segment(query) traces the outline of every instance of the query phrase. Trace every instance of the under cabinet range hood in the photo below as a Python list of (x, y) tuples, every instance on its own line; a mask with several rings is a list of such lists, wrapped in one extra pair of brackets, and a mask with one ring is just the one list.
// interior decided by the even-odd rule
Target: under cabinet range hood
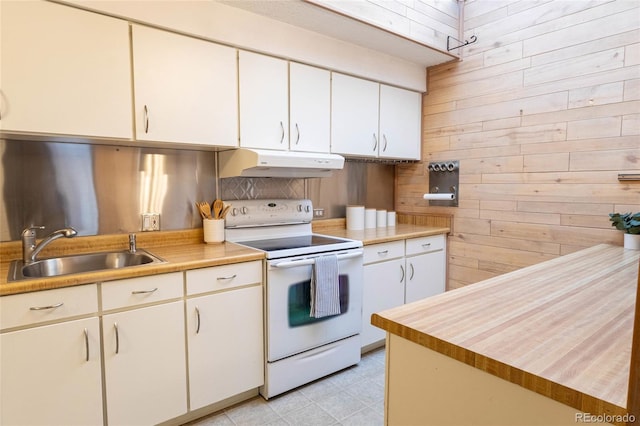
[(219, 174), (220, 178), (233, 177), (274, 177), (293, 178), (326, 177), (330, 176), (333, 170), (341, 170), (344, 165), (344, 159), (341, 155), (322, 153), (317, 153), (240, 148), (240, 149), (219, 152)]

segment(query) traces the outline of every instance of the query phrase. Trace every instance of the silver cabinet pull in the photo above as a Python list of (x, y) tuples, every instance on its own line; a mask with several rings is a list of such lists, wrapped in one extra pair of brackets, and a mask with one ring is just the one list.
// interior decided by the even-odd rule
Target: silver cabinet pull
[(219, 277), (215, 278), (219, 281), (226, 280), (231, 280), (237, 277), (237, 274), (233, 274), (233, 275), (225, 277)]
[(30, 307), (30, 310), (34, 311), (47, 310), (55, 309), (64, 305), (64, 301), (53, 305), (36, 307)]
[(378, 144), (378, 140), (376, 135), (374, 132), (373, 136), (374, 142), (373, 151), (375, 152), (377, 149)]
[(383, 152), (385, 152), (387, 147), (387, 139), (385, 134), (383, 134), (383, 142), (384, 140), (383, 148)]
[(405, 278), (405, 270), (403, 266), (401, 265), (400, 264), (401, 271), (402, 273), (400, 282), (403, 282)]
[(89, 362), (90, 356), (89, 340), (88, 329), (84, 327), (85, 348), (86, 354), (86, 362)]
[(196, 334), (199, 334), (201, 323), (200, 312), (198, 306), (195, 307), (197, 321)]
[(132, 291), (131, 293), (132, 295), (143, 294), (148, 294), (153, 293), (159, 289), (157, 287), (150, 290), (144, 290)]
[(384, 250), (382, 251), (378, 251), (377, 254), (381, 256), (387, 255), (388, 254), (388, 250)]
[(149, 125), (149, 116), (148, 109), (147, 105), (144, 105), (144, 120), (145, 126), (144, 124), (145, 129), (145, 133), (148, 133)]
[(282, 144), (284, 142), (285, 132), (284, 128), (283, 123), (284, 122), (280, 121), (281, 131), (281, 139), (280, 143)]
[(298, 145), (301, 135), (298, 124), (296, 123), (295, 125), (297, 133), (297, 138), (295, 144), (296, 145)]
[(115, 354), (118, 354), (119, 352), (119, 331), (118, 324), (116, 323), (114, 323), (115, 337), (116, 341), (116, 345)]
[(409, 264), (411, 271), (411, 273), (409, 279), (411, 281), (413, 279), (414, 275), (415, 272), (414, 267), (412, 263), (410, 263), (410, 266)]
[(421, 245), (423, 246), (421, 247), (425, 248), (429, 248), (431, 245), (431, 243), (425, 243)]

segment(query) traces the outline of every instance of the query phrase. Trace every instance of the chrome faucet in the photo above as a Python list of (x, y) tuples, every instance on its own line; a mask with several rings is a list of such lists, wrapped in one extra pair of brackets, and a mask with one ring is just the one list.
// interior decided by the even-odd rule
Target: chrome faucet
[(36, 256), (49, 244), (53, 241), (61, 237), (71, 238), (77, 235), (77, 231), (70, 227), (57, 230), (48, 235), (38, 244), (36, 244), (36, 230), (46, 228), (43, 226), (33, 226), (33, 225), (23, 230), (22, 235), (22, 242), (23, 258), (24, 264), (29, 264), (36, 261)]

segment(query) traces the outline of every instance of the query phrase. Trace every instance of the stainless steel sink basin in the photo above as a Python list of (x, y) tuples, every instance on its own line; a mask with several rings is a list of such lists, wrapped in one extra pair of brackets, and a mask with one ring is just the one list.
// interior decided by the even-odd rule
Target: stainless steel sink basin
[(42, 278), (86, 272), (123, 268), (164, 262), (163, 260), (155, 256), (144, 250), (138, 250), (134, 253), (127, 251), (104, 252), (74, 255), (38, 260), (26, 266), (22, 260), (15, 260), (10, 264), (8, 281), (14, 281), (33, 278)]

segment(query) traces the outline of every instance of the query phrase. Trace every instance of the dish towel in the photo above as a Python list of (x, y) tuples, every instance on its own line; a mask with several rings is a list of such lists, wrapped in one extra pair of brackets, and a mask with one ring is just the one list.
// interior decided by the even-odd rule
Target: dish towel
[(340, 303), (339, 274), (337, 255), (327, 255), (316, 258), (312, 270), (310, 289), (310, 317), (319, 318), (341, 314)]

